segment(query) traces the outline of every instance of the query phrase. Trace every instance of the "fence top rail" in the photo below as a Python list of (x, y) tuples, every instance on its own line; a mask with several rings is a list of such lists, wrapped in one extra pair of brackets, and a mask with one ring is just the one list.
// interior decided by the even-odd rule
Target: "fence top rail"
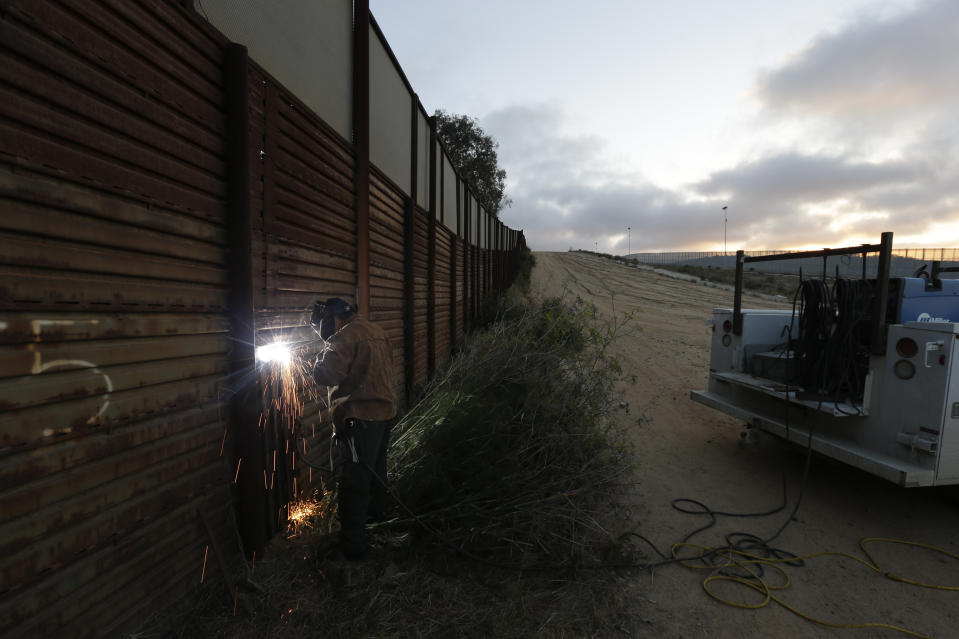
[[(775, 254), (744, 257), (743, 262), (757, 262), (786, 260), (803, 258), (837, 256), (840, 255), (855, 255), (879, 252), (882, 248), (881, 244), (864, 244), (857, 247), (851, 247), (831, 249), (823, 249), (807, 251), (789, 252)], [(745, 253), (742, 250), (738, 253)]]
[[(662, 259), (677, 260), (688, 260), (718, 257), (727, 257), (731, 259), (735, 257), (735, 251), (663, 251), (661, 252), (635, 252), (622, 256), (627, 259), (650, 260)], [(891, 252), (892, 256), (927, 260), (959, 261), (959, 248), (894, 248)], [(759, 261), (750, 258), (765, 256), (787, 254), (790, 259), (798, 259), (803, 258), (802, 251), (790, 249), (780, 249), (776, 250), (764, 249), (751, 250), (747, 249), (743, 251), (747, 261)], [(862, 246), (850, 247), (852, 255), (862, 255)], [(819, 256), (823, 255), (819, 249)], [(840, 251), (845, 249), (833, 249)]]

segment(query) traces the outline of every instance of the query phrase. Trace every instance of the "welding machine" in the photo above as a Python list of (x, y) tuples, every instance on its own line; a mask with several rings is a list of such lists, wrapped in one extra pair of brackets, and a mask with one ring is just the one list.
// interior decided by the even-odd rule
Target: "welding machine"
[(749, 258), (737, 253), (737, 281), (734, 308), (714, 308), (708, 389), (691, 392), (692, 399), (745, 421), (751, 433), (757, 429), (797, 443), (907, 487), (959, 484), (959, 367), (952, 364), (959, 359), (959, 281), (927, 277), (888, 278), (892, 235), (884, 233), (883, 244), (801, 253), (802, 258), (880, 252), (878, 275), (870, 279), (803, 280), (793, 310), (741, 309), (743, 262), (795, 258), (796, 253)]

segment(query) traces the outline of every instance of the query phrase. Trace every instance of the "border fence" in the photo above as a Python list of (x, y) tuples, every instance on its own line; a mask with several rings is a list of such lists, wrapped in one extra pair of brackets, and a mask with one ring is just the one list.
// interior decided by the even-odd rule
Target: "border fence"
[(157, 0), (86, 2), (79, 0), (3, 0), (0, 16), (3, 91), (0, 114), (0, 634), (11, 637), (121, 635), (212, 578), (233, 592), (228, 567), (262, 552), (268, 538), (287, 524), (290, 504), (321, 483), (309, 464), (322, 465), (327, 432), (315, 402), (302, 395), (304, 417), (294, 433), (270, 410), (265, 375), (254, 361), (254, 347), (278, 339), (304, 343), (309, 358), (317, 348), (305, 326), (313, 299), (343, 296), (386, 329), (394, 349), (395, 387), (407, 398), (451, 355), (488, 295), (509, 285), (526, 240), (484, 209), (456, 171), (365, 2), (291, 3)]
[[(736, 269), (736, 253), (721, 252), (684, 252), (632, 253), (618, 259), (634, 259), (643, 264), (667, 266), (692, 266), (706, 268)], [(892, 252), (891, 275), (895, 277), (909, 276), (924, 265), (931, 267), (932, 261), (939, 261), (944, 266), (959, 265), (959, 248), (894, 248)], [(796, 274), (801, 268), (804, 273), (814, 274), (823, 270), (823, 260), (816, 258), (799, 258), (768, 262), (760, 262), (750, 265), (750, 269), (762, 272)], [(863, 258), (853, 255), (831, 258), (827, 264), (828, 275), (832, 276), (837, 268), (842, 276), (855, 276), (863, 271)], [(745, 250), (745, 257), (757, 257), (802, 251), (784, 249), (780, 250)], [(866, 257), (866, 268), (868, 272), (875, 272), (875, 257)]]

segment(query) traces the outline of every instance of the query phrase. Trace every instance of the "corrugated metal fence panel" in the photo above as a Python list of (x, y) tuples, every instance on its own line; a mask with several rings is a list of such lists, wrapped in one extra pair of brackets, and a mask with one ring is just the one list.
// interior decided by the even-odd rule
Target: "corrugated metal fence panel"
[(450, 352), (450, 316), (452, 290), (451, 285), (451, 260), (454, 235), (441, 224), (436, 224), (435, 252), (434, 298), (435, 328), (434, 338), (436, 362), (440, 366), (448, 360)]
[(428, 310), (430, 302), (428, 295), (428, 286), (429, 266), (428, 262), (429, 248), (429, 213), (417, 207), (414, 211), (414, 242), (413, 273), (414, 279), (413, 324), (415, 351), (415, 362), (414, 373), (412, 382), (416, 385), (425, 385), (428, 373)]
[(486, 249), (483, 251), (484, 269), (484, 297), (487, 297), (491, 293), (492, 289), (491, 285), (492, 281), (493, 251)]
[(455, 341), (458, 345), (464, 333), (464, 305), (467, 295), (465, 288), (467, 281), (466, 277), (468, 271), (466, 263), (467, 252), (465, 240), (459, 237), (455, 237), (455, 283), (456, 302), (455, 306), (456, 328)]
[[(68, 627), (80, 633), (119, 634), (196, 584), (208, 538), (198, 522), (198, 511), (209, 513), (219, 545), (237, 557), (227, 490), (234, 473), (221, 458), (227, 426), (221, 413), (231, 340), (226, 314), (229, 261), (227, 250), (223, 37), (177, 3), (160, 1), (83, 3), (6, 0), (0, 16), (0, 93), (0, 408), (0, 608), (0, 634), (49, 637)], [(304, 316), (316, 297), (340, 296), (353, 301), (357, 284), (354, 161), (351, 145), (252, 61), (249, 66), (250, 200), (253, 214), (254, 288), (258, 342), (279, 337), (312, 343)], [(456, 280), (456, 337), (463, 337), (465, 313), (475, 299), (476, 253), (441, 225), (437, 229), (434, 301), (428, 299), (428, 215), (418, 208), (413, 229), (414, 381), (421, 384), (427, 372), (427, 305), (436, 301), (436, 362), (447, 360), (449, 348), (451, 278)], [(401, 188), (374, 167), (371, 178), (371, 318), (385, 328), (393, 344), (395, 387), (401, 397), (404, 386), (404, 219), (409, 203)], [(267, 446), (288, 456), (297, 491), (319, 478), (293, 456), (299, 452), (321, 464), (327, 441), (316, 400), (305, 397), (300, 433), (290, 436), (291, 452), (278, 434)], [(286, 496), (264, 458), (264, 497), (282, 525)], [(457, 224), (456, 178), (443, 159), (445, 220)]]
[(488, 291), (488, 278), (489, 252), (485, 249), (479, 249), (478, 253), (479, 255), (479, 274), (479, 295), (481, 302), (486, 298)]
[(234, 536), (227, 532), (229, 495), (219, 451), (225, 425), (215, 406), (230, 347), (225, 313), (227, 273), (221, 60), (222, 43), (195, 25), (182, 8), (161, 2), (87, 4), (5, 1), (2, 19), (0, 126), (0, 380), (0, 552), (0, 633), (12, 636), (54, 636), (70, 626), (76, 634), (120, 632), (197, 581), (207, 538), (196, 511), (208, 512), (224, 549), (235, 554)]
[(370, 193), (370, 300), (369, 318), (383, 328), (387, 334), (394, 352), (394, 375), (397, 397), (404, 397), (404, 332), (403, 320), (404, 298), (404, 268), (403, 257), (404, 219), (406, 202), (401, 190), (376, 168), (371, 166)]
[(318, 296), (353, 298), (356, 285), (356, 222), (353, 181), (354, 162), (351, 150), (344, 140), (261, 70), (264, 92), (263, 136), (261, 140), (252, 139), (262, 166), (262, 206), (263, 226), (268, 236), (263, 237), (265, 258), (265, 308), (302, 310), (309, 307)]
[(485, 299), (487, 292), (486, 286), (487, 282), (488, 251), (484, 249), (478, 249), (478, 296), (482, 305), (482, 299)]
[(249, 172), (252, 249), (253, 291), (254, 308), (262, 308), (266, 306), (266, 274), (267, 268), (265, 226), (263, 211), (265, 205), (263, 143), (265, 138), (266, 116), (266, 83), (267, 77), (264, 71), (251, 60), (248, 60), (248, 122), (250, 141), (248, 150), (249, 154)]
[[(256, 269), (256, 343), (261, 344), (277, 341), (303, 344), (299, 357), (311, 363), (320, 344), (307, 324), (313, 301), (337, 296), (354, 303), (357, 278), (356, 253), (356, 220), (353, 179), (354, 159), (350, 145), (264, 70), (251, 61), (250, 101), (251, 165), (251, 205), (254, 212), (254, 250), (262, 250), (262, 261)], [(329, 438), (329, 423), (320, 417), (321, 401), (308, 395), (312, 389), (304, 384), (299, 395), (302, 406), (298, 429), (293, 433), (281, 417), (269, 412), (264, 424), (264, 488), (269, 507), (276, 516), (275, 529), (281, 529), (286, 516), (285, 503), (291, 497), (295, 499), (319, 486), (321, 477), (309, 465), (323, 466)], [(268, 365), (260, 368), (265, 405), (276, 388), (270, 382)], [(275, 478), (285, 473), (293, 477), (293, 487)]]

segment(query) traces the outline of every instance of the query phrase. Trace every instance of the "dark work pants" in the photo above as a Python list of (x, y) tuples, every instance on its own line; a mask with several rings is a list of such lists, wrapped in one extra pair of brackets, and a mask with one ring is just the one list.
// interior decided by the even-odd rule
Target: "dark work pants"
[(392, 420), (380, 421), (353, 420), (355, 424), (351, 436), (359, 461), (354, 463), (348, 442), (344, 441), (338, 447), (344, 461), (339, 482), (338, 495), (338, 508), (341, 527), (341, 542), (346, 553), (358, 555), (366, 552), (368, 543), (364, 528), (369, 516), (382, 517), (388, 504), (386, 457)]

